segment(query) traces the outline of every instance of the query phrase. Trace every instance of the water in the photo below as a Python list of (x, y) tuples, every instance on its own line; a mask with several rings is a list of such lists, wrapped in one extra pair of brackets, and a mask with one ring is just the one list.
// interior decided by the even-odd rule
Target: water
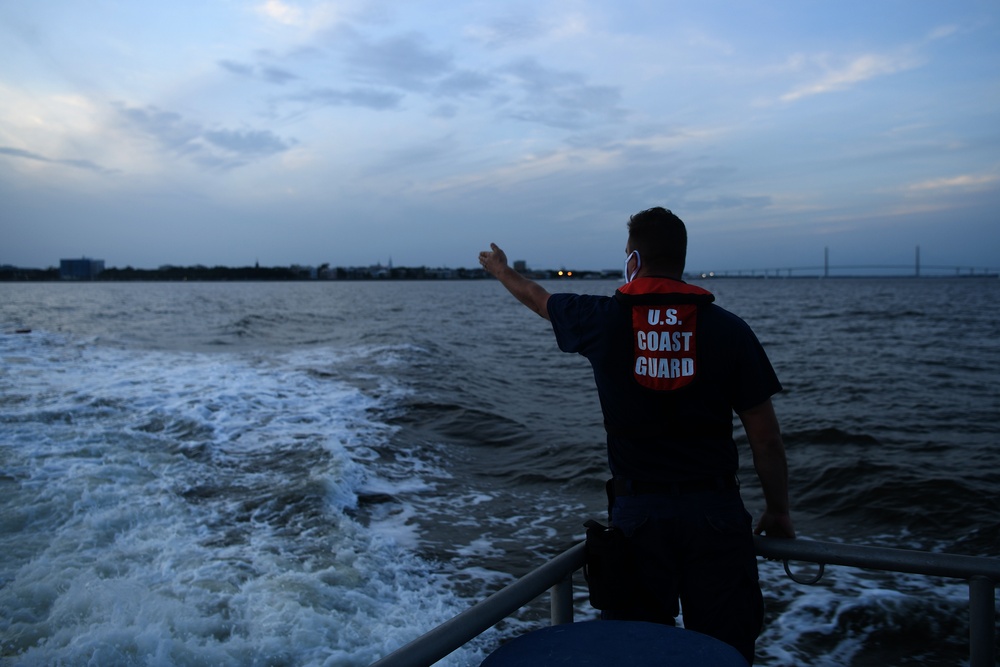
[[(599, 408), (586, 360), (558, 352), (548, 324), (519, 305), (493, 281), (468, 282), (286, 283), (0, 284), (0, 662), (4, 665), (367, 665), (582, 538), (582, 521), (603, 515), (606, 468)], [(774, 399), (790, 455), (792, 508), (800, 535), (817, 539), (989, 556), (1000, 555), (1000, 450), (997, 446), (1000, 354), (999, 281), (986, 279), (725, 280), (709, 283), (721, 303), (755, 327), (787, 390)], [(967, 659), (967, 589), (962, 581), (831, 567), (815, 588), (788, 581), (779, 564), (761, 562), (768, 625), (758, 644), (758, 665), (955, 665)], [(546, 606), (538, 603), (446, 660), (447, 665), (475, 665), (504, 637), (545, 623)], [(741, 437), (744, 499), (755, 514), (764, 505)], [(611, 294), (612, 282), (572, 282), (546, 286)], [(592, 618), (582, 585), (577, 591), (577, 617)]]

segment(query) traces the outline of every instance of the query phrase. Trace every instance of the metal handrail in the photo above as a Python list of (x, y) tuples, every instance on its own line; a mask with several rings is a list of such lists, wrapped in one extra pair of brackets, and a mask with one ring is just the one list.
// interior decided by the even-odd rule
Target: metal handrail
[[(988, 667), (994, 665), (995, 611), (995, 588), (1000, 579), (1000, 559), (825, 542), (800, 539), (794, 540), (753, 536), (757, 555), (768, 559), (786, 561), (797, 561), (836, 565), (964, 579), (970, 583), (970, 667)], [(551, 618), (552, 625), (573, 622), (572, 574), (584, 565), (584, 543), (579, 543), (518, 580), (441, 625), (374, 663), (370, 667), (426, 667), (443, 658), (549, 589), (552, 595)]]
[[(430, 665), (446, 656), (549, 589), (568, 584), (573, 572), (583, 567), (585, 544), (581, 542), (499, 591), (375, 663), (370, 667), (414, 667)], [(568, 612), (557, 600), (564, 601), (562, 591), (553, 590), (552, 617), (560, 622), (572, 622), (572, 600), (570, 595)]]

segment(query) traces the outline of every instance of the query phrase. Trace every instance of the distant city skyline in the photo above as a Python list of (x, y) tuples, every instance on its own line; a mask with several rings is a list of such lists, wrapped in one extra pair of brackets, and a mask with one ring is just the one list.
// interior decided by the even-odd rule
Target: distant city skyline
[(0, 3), (0, 264), (41, 267), (76, 255), (103, 257), (110, 266), (290, 264), (360, 266), (392, 257), (396, 265), (470, 267), (491, 241), (533, 266), (604, 270), (622, 263), (628, 216), (651, 205), (670, 208), (689, 224), (689, 268), (725, 270), (821, 264), (825, 247), (839, 264), (909, 264), (918, 244), (928, 265), (994, 267), (1000, 264), (1000, 4), (993, 0), (914, 0), (739, 3), (717, 0), (696, 3), (574, 2), (386, 3), (379, 0), (239, 0), (235, 2), (101, 3), (49, 0), (43, 3)]

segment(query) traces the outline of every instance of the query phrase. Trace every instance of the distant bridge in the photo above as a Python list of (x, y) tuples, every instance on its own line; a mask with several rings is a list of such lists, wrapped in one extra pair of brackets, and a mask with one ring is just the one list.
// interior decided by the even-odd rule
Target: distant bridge
[(732, 278), (736, 277), (775, 278), (791, 278), (886, 277), (1000, 277), (1000, 269), (985, 267), (938, 265), (915, 266), (911, 265), (860, 265), (835, 265), (721, 270), (712, 271), (692, 272), (693, 275), (703, 278)]
[(741, 269), (731, 269), (720, 271), (707, 271), (694, 274), (703, 278), (720, 277), (919, 277), (1000, 277), (1000, 269), (985, 267), (950, 265), (921, 265), (920, 249), (917, 245), (914, 264), (830, 265), (829, 260), (829, 250), (824, 248), (824, 264), (820, 266), (806, 266), (771, 268)]

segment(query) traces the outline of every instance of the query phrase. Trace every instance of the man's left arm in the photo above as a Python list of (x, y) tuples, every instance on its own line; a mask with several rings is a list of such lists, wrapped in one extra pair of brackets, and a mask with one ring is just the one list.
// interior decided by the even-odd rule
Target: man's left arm
[(795, 538), (795, 533), (790, 516), (788, 493), (788, 470), (785, 450), (778, 422), (771, 400), (768, 399), (762, 403), (739, 413), (749, 441), (753, 456), (754, 467), (760, 480), (766, 503), (766, 508), (757, 525), (754, 532), (774, 537)]

